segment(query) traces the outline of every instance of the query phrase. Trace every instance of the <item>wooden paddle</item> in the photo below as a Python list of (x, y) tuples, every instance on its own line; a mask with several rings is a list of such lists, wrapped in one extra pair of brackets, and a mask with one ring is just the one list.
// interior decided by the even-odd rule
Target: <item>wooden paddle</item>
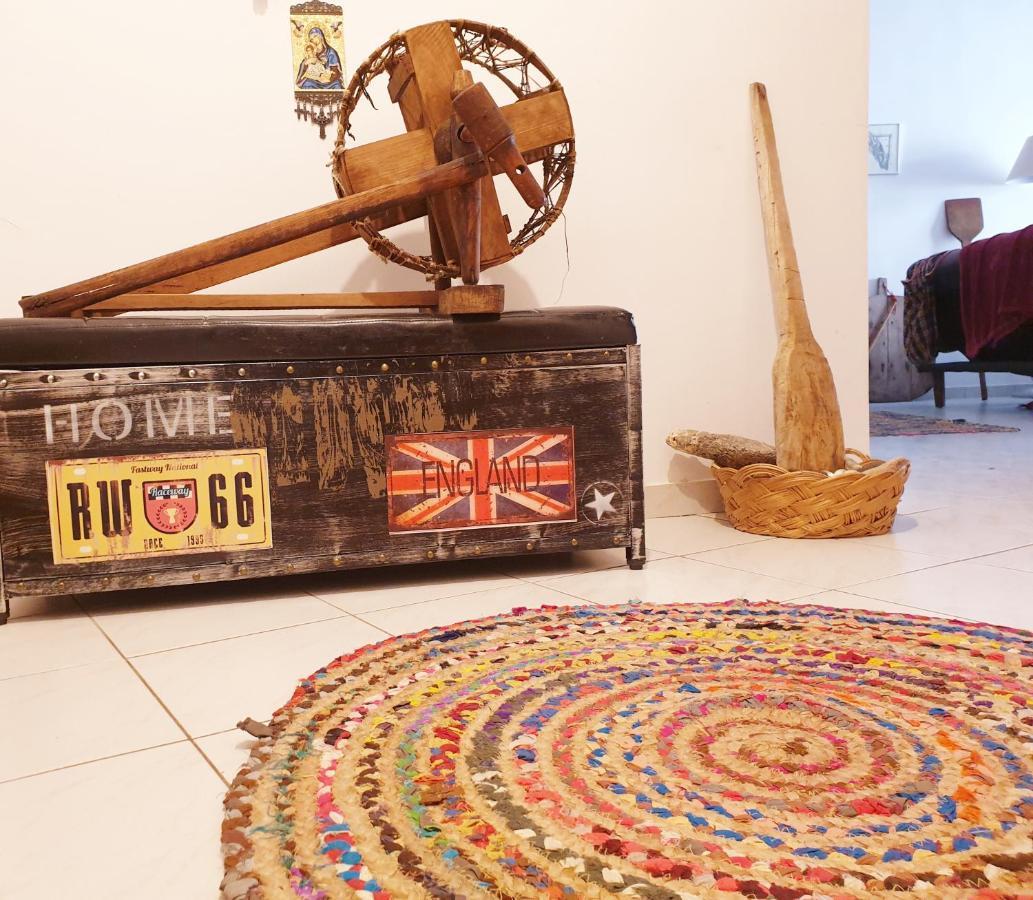
[(977, 198), (948, 199), (944, 203), (947, 228), (961, 243), (963, 247), (971, 243), (983, 229), (984, 225), (981, 199)]
[(765, 86), (755, 82), (751, 87), (751, 105), (757, 169), (778, 335), (778, 346), (773, 369), (775, 444), (778, 465), (789, 470), (834, 471), (844, 467), (844, 443), (841, 417), (831, 369), (812, 332), (806, 308), (783, 189), (774, 131)]

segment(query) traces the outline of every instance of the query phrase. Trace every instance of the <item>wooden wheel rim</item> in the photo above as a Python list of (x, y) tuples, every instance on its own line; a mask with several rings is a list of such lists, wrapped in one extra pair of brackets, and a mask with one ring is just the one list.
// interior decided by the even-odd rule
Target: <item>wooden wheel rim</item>
[[(492, 72), (518, 99), (562, 89), (560, 82), (534, 51), (503, 28), (465, 19), (448, 20), (461, 60)], [(481, 269), (490, 268), (519, 254), (541, 237), (561, 214), (570, 190), (576, 158), (574, 141), (572, 137), (566, 141), (554, 144), (528, 157), (528, 163), (541, 162), (543, 167), (542, 185), (547, 198), (546, 206), (534, 211), (510, 239), (511, 255), (481, 261)], [(376, 49), (357, 68), (344, 92), (335, 146), (332, 155), (333, 186), (339, 198), (351, 193), (342, 162), (346, 136), (350, 136), (350, 119), (362, 96), (368, 96), (369, 83), (387, 71), (395, 59), (407, 52), (404, 33), (397, 33)], [(370, 218), (353, 223), (355, 229), (375, 253), (385, 259), (426, 274), (429, 279), (460, 277), (458, 262), (441, 263), (432, 257), (404, 250), (377, 229)]]

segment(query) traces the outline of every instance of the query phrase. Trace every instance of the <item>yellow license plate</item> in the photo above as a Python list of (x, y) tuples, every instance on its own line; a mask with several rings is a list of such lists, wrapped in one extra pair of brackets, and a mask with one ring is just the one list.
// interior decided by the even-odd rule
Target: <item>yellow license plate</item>
[(272, 544), (267, 457), (264, 449), (204, 451), (205, 452), (46, 461), (48, 501), (54, 563), (65, 564), (189, 553), (270, 548)]

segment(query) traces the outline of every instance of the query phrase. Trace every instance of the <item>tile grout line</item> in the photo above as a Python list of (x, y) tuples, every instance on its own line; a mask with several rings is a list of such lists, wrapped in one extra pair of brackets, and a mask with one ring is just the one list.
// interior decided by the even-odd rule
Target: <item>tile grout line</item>
[(757, 572), (707, 560), (697, 559), (691, 556), (687, 556), (683, 558), (755, 576), (774, 579), (786, 583), (815, 588), (819, 591), (841, 591), (846, 592), (846, 588), (860, 586), (913, 573), (929, 571), (947, 565), (951, 565), (951, 562), (941, 562), (874, 579), (858, 582), (852, 582), (847, 585), (839, 586), (810, 585), (801, 581), (791, 581), (785, 578), (761, 572)]
[(352, 616), (352, 614), (327, 604), (332, 609), (336, 610), (337, 615), (332, 615), (325, 618), (264, 629), (252, 632), (207, 640), (124, 656), (127, 659), (137, 659), (204, 646), (281, 631), (334, 621)]
[(675, 553), (652, 548), (656, 552), (666, 553), (667, 555), (656, 561), (663, 561), (661, 559), (679, 557), (683, 558), (702, 553), (715, 552), (722, 550), (727, 550), (768, 543), (779, 539), (771, 536), (764, 536), (754, 535), (749, 532), (738, 532), (741, 534), (748, 534), (755, 539), (743, 540), (733, 544), (724, 544), (714, 547), (709, 547), (704, 550), (689, 551), (682, 553)]
[(49, 668), (41, 670), (10, 675), (0, 677), (0, 685), (23, 678), (34, 677), (59, 672), (68, 672), (73, 670), (90, 666), (102, 665), (116, 661), (108, 659), (109, 660), (93, 660), (85, 662), (53, 668)]
[[(700, 551), (692, 551), (679, 555), (683, 557), (690, 557), (695, 555), (723, 550), (742, 549), (777, 540), (790, 540), (794, 541), (805, 540), (812, 543), (823, 539), (801, 539), (768, 538), (758, 541), (748, 541), (733, 545)], [(942, 557), (920, 551), (908, 550), (890, 546), (871, 544), (850, 543), (842, 545), (866, 549), (864, 548), (894, 553), (904, 553), (919, 556), (924, 556), (936, 560), (942, 560)], [(848, 538), (844, 539), (830, 538), (825, 540), (836, 542), (841, 540), (854, 541), (861, 541), (865, 538)]]
[(108, 760), (120, 758), (172, 746), (188, 743), (189, 741), (181, 739), (176, 740), (92, 758), (78, 762), (26, 774), (6, 779), (0, 780), (0, 786), (53, 773), (76, 768)]
[[(352, 614), (357, 620), (371, 627), (389, 637), (395, 637), (399, 636), (375, 624), (364, 619), (358, 614)], [(428, 602), (436, 602), (434, 601), (425, 601)], [(398, 609), (402, 607), (394, 607)]]
[[(973, 560), (983, 558), (1002, 552), (1011, 552), (1008, 550), (1004, 550), (982, 555), (953, 560), (942, 561), (934, 565), (908, 571), (875, 579), (850, 584), (842, 588), (830, 588), (826, 590), (840, 590), (847, 593), (853, 593), (847, 588), (857, 588), (887, 580), (906, 576), (913, 573), (923, 573), (948, 566), (960, 564), (969, 563)], [(1012, 569), (1002, 566), (983, 566), (991, 570), (996, 569), (1033, 575), (1026, 570)], [(922, 607), (909, 607), (916, 609), (925, 609)], [(880, 599), (870, 597), (866, 599)], [(901, 551), (905, 553), (914, 551)], [(898, 601), (885, 601), (889, 603)], [(1013, 549), (1024, 549), (1021, 547)], [(855, 596), (866, 596), (858, 594)]]
[(341, 609), (342, 608), (336, 606), (325, 598), (306, 588), (302, 587), (301, 590), (306, 594), (318, 600), (330, 608), (348, 615), (352, 615), (349, 611)]
[[(543, 576), (543, 580), (550, 580), (567, 577), (585, 576), (600, 572), (608, 572), (620, 567), (616, 566), (614, 567), (606, 567), (598, 569), (592, 569), (580, 572), (570, 572), (557, 575), (549, 575)], [(557, 590), (540, 581), (537, 581), (532, 578), (520, 576), (513, 576), (519, 583), (545, 590)], [(568, 591), (564, 591), (560, 590), (559, 593), (564, 593), (570, 596), (579, 596)]]
[[(513, 585), (505, 585), (493, 587), (482, 588), (458, 594), (450, 594), (393, 606), (380, 607), (370, 610), (363, 610), (364, 613), (380, 611), (388, 609), (396, 609), (408, 606), (414, 606), (423, 603), (456, 598), (486, 591), (504, 589)], [(332, 607), (352, 616), (357, 616), (356, 613), (336, 606), (328, 600), (316, 594), (312, 593), (311, 595)], [(509, 578), (515, 581), (522, 581), (519, 577), (500, 571), (495, 577)]]
[[(628, 568), (626, 561), (621, 561), (608, 565), (604, 565), (582, 569), (559, 572), (541, 577), (545, 578), (557, 578), (578, 575), (587, 575), (599, 572)], [(679, 554), (672, 553), (654, 548), (646, 547), (647, 554), (646, 565), (657, 563), (677, 557)], [(535, 582), (523, 575), (517, 575), (507, 572), (512, 577), (522, 581)], [(650, 553), (663, 554), (658, 557), (649, 556)]]
[[(581, 596), (554, 587), (548, 582), (556, 582), (566, 578), (585, 577), (605, 572), (614, 572), (619, 569), (628, 568), (624, 562), (616, 565), (578, 571), (564, 572), (542, 576), (541, 582), (526, 578), (519, 579), (539, 587), (557, 591), (561, 593), (566, 593), (571, 596), (579, 597)], [(687, 558), (678, 555), (665, 553), (662, 557), (654, 559), (647, 559), (645, 566), (642, 570), (627, 570), (646, 572), (650, 565), (655, 566), (678, 559)], [(587, 602), (596, 603), (584, 597)], [(653, 551), (662, 553), (665, 551)]]
[[(1033, 543), (1019, 546), (977, 555), (972, 557), (968, 557), (962, 560), (957, 560), (960, 562), (971, 562), (975, 560), (983, 559), (1002, 554), (1013, 552), (1017, 550), (1033, 549)], [(990, 568), (997, 568), (1033, 574), (1030, 570), (1022, 569), (1013, 569), (1007, 566), (990, 566)]]
[[(506, 615), (506, 612), (501, 612), (459, 621), (429, 626), (414, 632), (405, 632), (402, 634), (419, 634), (427, 630), (435, 628), (446, 628), (451, 626), (458, 625), (481, 618), (491, 618), (498, 615)], [(553, 589), (549, 589), (556, 593), (580, 601), (580, 605), (587, 605), (599, 607), (604, 605), (580, 596), (566, 592)], [(385, 629), (361, 617), (362, 614), (351, 614), (356, 618), (368, 625), (382, 632), (390, 637), (400, 637), (404, 635), (396, 634)], [(382, 610), (373, 610), (367, 611), (364, 614), (375, 612), (386, 611), (389, 609), (400, 609), (413, 606), (419, 606), (424, 604), (437, 602), (441, 600), (456, 599), (451, 597), (433, 599), (413, 604), (409, 604), (404, 607), (393, 607)], [(528, 611), (540, 609), (540, 607), (527, 607)], [(469, 594), (456, 596), (471, 596)], [(562, 609), (562, 606), (557, 608)], [(550, 605), (546, 603), (544, 605)]]
[[(362, 614), (417, 605), (438, 600), (453, 599), (486, 591), (503, 589), (514, 585), (505, 585), (478, 589), (455, 594), (447, 594), (413, 602), (394, 606), (377, 607), (357, 613), (350, 610), (341, 610), (347, 614), (357, 617)], [(545, 578), (558, 578), (570, 575), (585, 575), (603, 571), (609, 571), (625, 567), (627, 562), (617, 562), (612, 565), (570, 572), (561, 572), (543, 576)], [(530, 584), (540, 587), (549, 587), (526, 576), (516, 574), (502, 567), (492, 577), (507, 578), (522, 584)], [(647, 551), (664, 554), (661, 557), (647, 560), (647, 564), (660, 562), (666, 559), (676, 558), (679, 554), (647, 547)], [(342, 609), (324, 597), (306, 588), (299, 589), (336, 609)], [(762, 538), (752, 543), (757, 543), (770, 538)], [(567, 592), (559, 591), (570, 596), (578, 596)], [(515, 558), (528, 558), (518, 554)], [(723, 547), (711, 549), (726, 549)]]
[[(956, 560), (952, 561), (942, 561), (933, 565), (911, 570), (904, 572), (850, 584), (835, 590), (843, 590), (847, 592), (847, 588), (854, 588), (876, 583), (894, 578), (902, 577), (914, 573), (922, 573), (929, 572), (934, 570), (966, 561), (967, 560)], [(880, 599), (878, 598), (868, 598), (871, 599)]]
[[(850, 593), (847, 589), (851, 587), (858, 587), (915, 573), (926, 572), (952, 565), (967, 563), (1001, 553), (1033, 546), (1030, 544), (971, 557), (966, 557), (958, 559), (946, 560), (916, 551), (897, 550), (896, 548), (880, 548), (890, 550), (891, 552), (908, 553), (921, 556), (927, 556), (932, 560), (938, 560), (929, 565), (865, 581), (853, 582), (843, 586), (831, 587), (816, 585), (810, 585), (821, 591), (839, 591)], [(771, 578), (785, 582), (807, 586), (804, 582), (791, 582), (783, 577), (744, 569), (723, 563), (719, 563), (701, 559), (692, 554), (683, 554), (679, 558), (708, 564), (727, 569), (761, 577)], [(985, 566), (985, 568), (996, 569), (1027, 574), (1033, 574), (1027, 570), (1010, 568), (1005, 566)], [(735, 546), (753, 546), (749, 544)], [(922, 607), (910, 607), (918, 610)], [(703, 553), (712, 551), (699, 551)]]
[[(357, 611), (347, 611), (347, 615), (366, 621), (360, 617), (372, 613), (409, 608), (444, 600), (453, 600), (471, 596), (475, 594), (504, 590), (525, 584), (544, 589), (552, 589), (547, 586), (522, 577), (506, 573), (506, 577), (511, 579), (515, 584), (483, 588), (459, 594), (452, 594), (420, 600), (414, 602)], [(578, 596), (565, 591), (556, 591), (574, 597)], [(592, 571), (603, 571), (607, 569), (591, 570)], [(588, 574), (586, 573), (569, 573), (573, 574)]]
[[(113, 640), (94, 618), (91, 614), (83, 610), (89, 619), (111, 645), (152, 696), (159, 705), (185, 736), (187, 740), (206, 762), (228, 790), (230, 784), (221, 771), (202, 749), (156, 691), (143, 676), (130, 659), (121, 650)], [(77, 597), (75, 602), (83, 609)]]
[(732, 571), (756, 577), (766, 578), (786, 584), (801, 587), (808, 588), (809, 592), (814, 593), (811, 589), (824, 590), (836, 590), (833, 588), (826, 588), (816, 585), (808, 584), (801, 581), (795, 581), (778, 576), (769, 575), (706, 560), (699, 559), (691, 555), (685, 555), (677, 557), (671, 557), (699, 563), (728, 571)]
[[(233, 727), (226, 729), (222, 729), (195, 736), (195, 740), (201, 740), (212, 737), (230, 734), (240, 734), (242, 740), (246, 739), (254, 741), (260, 740), (239, 728)], [(271, 716), (266, 719), (258, 720), (261, 724), (268, 725), (272, 718)]]
[[(983, 624), (981, 620), (964, 617), (953, 613), (922, 607), (902, 603), (898, 601), (884, 600), (880, 598), (875, 598), (844, 589), (839, 591), (862, 600), (886, 603), (902, 607), (905, 609), (928, 614), (933, 614), (933, 617), (940, 617), (946, 620), (953, 619), (978, 624)], [(852, 587), (858, 587), (864, 585), (856, 585)], [(1005, 627), (1015, 627), (1013, 626), (1002, 626)]]

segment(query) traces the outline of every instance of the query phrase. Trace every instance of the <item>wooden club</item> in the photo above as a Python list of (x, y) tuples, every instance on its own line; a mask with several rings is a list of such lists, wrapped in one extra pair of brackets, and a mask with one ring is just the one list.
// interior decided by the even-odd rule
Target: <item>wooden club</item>
[(773, 368), (775, 443), (778, 466), (794, 471), (835, 471), (843, 468), (845, 456), (841, 416), (834, 382), (829, 364), (813, 334), (808, 317), (783, 188), (773, 125), (765, 85), (755, 82), (751, 87), (751, 106), (757, 171), (778, 334), (778, 346)]

